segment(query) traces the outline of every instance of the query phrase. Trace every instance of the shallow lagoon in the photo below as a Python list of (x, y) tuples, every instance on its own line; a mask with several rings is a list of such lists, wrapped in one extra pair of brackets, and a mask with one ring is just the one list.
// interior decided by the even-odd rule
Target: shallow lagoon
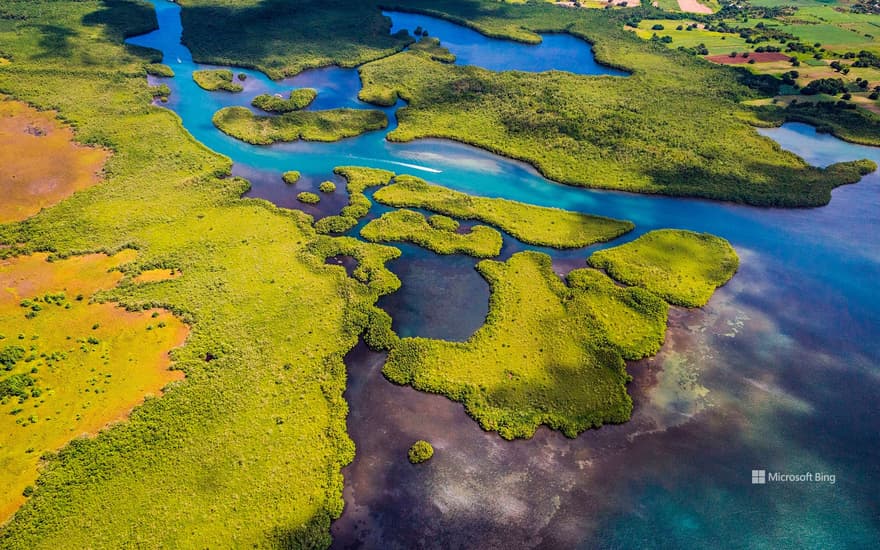
[[(635, 411), (632, 422), (589, 432), (572, 441), (543, 428), (531, 441), (506, 442), (480, 430), (457, 403), (387, 383), (381, 375), (382, 356), (360, 347), (349, 353), (349, 429), (359, 451), (354, 463), (345, 469), (347, 509), (333, 527), (336, 546), (399, 548), (417, 546), (710, 547), (720, 541), (735, 547), (867, 547), (880, 538), (876, 493), (880, 490), (880, 422), (874, 413), (880, 384), (876, 361), (880, 354), (880, 299), (874, 285), (880, 278), (880, 184), (875, 172), (857, 184), (836, 189), (829, 207), (805, 210), (772, 210), (702, 201), (585, 190), (549, 183), (528, 166), (453, 142), (430, 140), (392, 145), (380, 131), (334, 144), (297, 143), (258, 148), (222, 135), (209, 121), (215, 110), (228, 105), (247, 105), (258, 93), (280, 93), (301, 85), (320, 91), (313, 108), (344, 106), (370, 107), (357, 101), (357, 71), (329, 67), (275, 83), (249, 70), (243, 94), (209, 93), (197, 88), (189, 75), (197, 66), (179, 43), (180, 25), (177, 5), (157, 0), (161, 30), (131, 41), (160, 48), (178, 76), (164, 81), (173, 89), (170, 104), (198, 140), (235, 160), (235, 173), (248, 176), (255, 185), (249, 194), (294, 207), (293, 195), (330, 177), (334, 165), (359, 164), (411, 173), (461, 191), (630, 219), (638, 228), (619, 243), (655, 228), (674, 227), (714, 233), (730, 240), (741, 255), (741, 272), (700, 311), (672, 311), (667, 343), (657, 357), (630, 364)], [(473, 259), (444, 257), (404, 244), (402, 258), (390, 264), (405, 286), (382, 301), (400, 334), (464, 339), (480, 325), (487, 306), (488, 288), (473, 270)], [(848, 144), (801, 124), (760, 132), (817, 165), (860, 158), (880, 159), (880, 150)], [(752, 468), (789, 472), (818, 471), (837, 474), (836, 484), (750, 485)], [(456, 34), (444, 36), (446, 21), (421, 24), (451, 48), (465, 36), (472, 52), (499, 51), (499, 42), (451, 25)], [(431, 440), (438, 452), (430, 462), (415, 469), (405, 460), (407, 446), (420, 437)], [(583, 265), (588, 250), (550, 252), (560, 273)], [(288, 188), (280, 181), (280, 173), (291, 168), (304, 172), (303, 182)], [(528, 247), (506, 237), (503, 256)], [(341, 199), (331, 199), (313, 213), (330, 213)], [(458, 63), (476, 63), (460, 49)], [(395, 26), (412, 24), (394, 13)], [(589, 45), (576, 40), (587, 56)]]

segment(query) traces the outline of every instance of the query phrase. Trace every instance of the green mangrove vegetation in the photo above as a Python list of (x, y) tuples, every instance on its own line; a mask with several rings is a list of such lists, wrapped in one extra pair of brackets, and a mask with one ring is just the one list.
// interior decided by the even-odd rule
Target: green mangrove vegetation
[(172, 69), (167, 65), (159, 63), (151, 63), (144, 66), (144, 67), (147, 74), (158, 77), (165, 77), (167, 78), (174, 77), (174, 73)]
[(409, 0), (395, 4), (406, 9), (431, 13), (469, 26), (489, 35), (533, 42), (541, 40), (534, 30), (567, 32), (592, 43), (598, 61), (632, 72), (629, 77), (585, 76), (553, 71), (545, 73), (500, 72), (439, 62), (419, 50), (410, 50), (361, 66), (362, 100), (388, 106), (401, 97), (408, 105), (398, 112), (399, 127), (388, 135), (391, 140), (405, 141), (428, 137), (453, 139), (532, 164), (546, 177), (567, 184), (637, 192), (700, 197), (762, 205), (806, 206), (827, 204), (832, 188), (861, 179), (861, 167), (846, 162), (823, 169), (815, 168), (758, 134), (743, 117), (751, 108), (741, 102), (761, 97), (760, 81), (733, 68), (712, 65), (685, 52), (671, 50), (660, 44), (643, 41), (623, 27), (633, 10), (563, 10), (541, 1), (519, 5), (495, 2)]
[(364, 195), (364, 191), (370, 187), (385, 185), (394, 177), (395, 173), (385, 170), (362, 167), (347, 166), (334, 168), (335, 173), (345, 178), (347, 182), (346, 189), (349, 195), (349, 204), (342, 209), (339, 215), (328, 216), (315, 223), (316, 230), (320, 233), (343, 233), (354, 227), (360, 218), (366, 216), (372, 206), (371, 201)]
[(297, 194), (297, 200), (305, 204), (316, 204), (320, 202), (320, 196), (314, 193), (305, 191)]
[(425, 462), (433, 457), (434, 453), (433, 446), (428, 442), (424, 440), (418, 440), (412, 445), (408, 451), (408, 458), (411, 464), (419, 464)]
[(287, 171), (282, 174), (282, 179), (285, 184), (292, 185), (299, 181), (301, 175), (299, 171)]
[[(112, 149), (101, 184), (84, 190), (22, 222), (0, 225), (0, 257), (10, 257), (46, 250), (55, 259), (92, 251), (115, 252), (131, 246), (138, 249), (135, 259), (119, 267), (127, 278), (95, 299), (117, 302), (133, 310), (162, 306), (192, 325), (186, 345), (173, 353), (174, 367), (187, 376), (133, 411), (128, 420), (110, 426), (93, 438), (77, 439), (58, 452), (43, 455), (41, 474), (24, 504), (0, 532), (0, 547), (12, 549), (148, 546), (182, 547), (196, 541), (205, 547), (326, 547), (330, 544), (329, 525), (343, 511), (341, 468), (353, 458), (354, 446), (346, 433), (345, 368), (342, 360), (372, 317), (379, 292), (313, 252), (316, 239), (325, 239), (324, 249), (355, 247), (315, 233), (309, 215), (279, 209), (265, 201), (240, 198), (248, 182), (229, 177), (230, 161), (193, 140), (174, 113), (153, 105), (143, 66), (156, 61), (156, 52), (122, 45), (123, 37), (150, 31), (157, 24), (153, 10), (141, 1), (61, 0), (50, 2), (24, 0), (4, 3), (0, 24), (0, 51), (15, 62), (0, 66), (0, 91), (41, 109), (54, 109), (75, 128), (76, 140)], [(372, 272), (381, 273), (380, 264), (397, 250), (359, 241), (357, 252)], [(134, 275), (158, 267), (179, 269), (181, 277), (147, 284), (134, 283)]]
[(303, 109), (312, 103), (317, 96), (317, 91), (311, 88), (300, 88), (291, 91), (287, 100), (274, 95), (266, 94), (262, 94), (255, 97), (252, 101), (252, 105), (266, 112), (281, 113), (285, 113)]
[(504, 438), (530, 437), (542, 423), (571, 437), (589, 428), (629, 420), (633, 404), (625, 388), (629, 378), (625, 370), (624, 357), (641, 357), (657, 351), (665, 334), (667, 305), (647, 290), (619, 288), (602, 273), (573, 275), (573, 284), (569, 287), (552, 272), (550, 256), (535, 252), (520, 252), (504, 263), (485, 259), (476, 267), (491, 285), (490, 308), (485, 324), (465, 343), (421, 338), (404, 338), (393, 342), (383, 373), (392, 381), (439, 394), (463, 403), (468, 413), (486, 430), (496, 431)]
[(458, 221), (450, 217), (438, 214), (428, 217), (428, 222), (432, 228), (445, 231), (454, 231), (458, 230), (460, 225)]
[(336, 184), (331, 181), (323, 181), (319, 186), (319, 190), (324, 193), (332, 193), (336, 191)]
[(296, 75), (304, 69), (335, 65), (351, 67), (400, 51), (414, 39), (405, 33), (390, 35), (391, 23), (372, 2), (311, 0), (288, 1), (284, 0), (180, 0), (184, 30), (182, 38), (197, 62), (256, 68), (275, 79)]
[[(872, 146), (880, 146), (880, 117), (861, 109), (854, 109), (855, 105), (829, 101), (793, 103), (785, 108), (770, 106), (756, 108), (757, 124), (765, 123), (775, 126), (788, 122), (802, 122), (815, 126), (818, 131), (832, 134), (841, 139), (855, 143)], [(867, 160), (857, 162), (861, 174), (867, 174), (877, 169), (876, 163)]]
[(474, 226), (468, 233), (456, 233), (458, 224), (448, 218), (454, 225), (443, 222), (429, 223), (421, 213), (408, 210), (397, 210), (385, 214), (379, 218), (371, 221), (361, 229), (360, 236), (372, 242), (406, 241), (416, 244), (439, 254), (465, 254), (481, 258), (495, 257), (499, 254), (503, 243), (501, 234), (492, 228), (484, 226)]
[(193, 72), (193, 80), (202, 88), (209, 91), (218, 91), (220, 90), (235, 93), (243, 91), (243, 86), (234, 82), (232, 71), (224, 69), (218, 69), (216, 70), (198, 70)]
[(716, 236), (688, 231), (667, 229), (652, 231), (629, 243), (593, 253), (588, 260), (589, 264), (596, 268), (605, 270), (611, 277), (626, 284), (639, 286), (654, 292), (673, 304), (689, 307), (700, 307), (706, 304), (716, 288), (723, 285), (736, 273), (739, 263), (738, 257), (732, 246), (725, 240)]
[(415, 43), (410, 46), (409, 51), (421, 52), (427, 55), (432, 60), (444, 63), (454, 63), (457, 57), (440, 44), (440, 40), (434, 37), (429, 37), (425, 36)]
[(214, 125), (223, 132), (237, 139), (253, 144), (266, 145), (278, 142), (288, 142), (300, 140), (330, 142), (356, 136), (365, 132), (385, 128), (388, 123), (387, 116), (382, 111), (344, 108), (319, 111), (296, 111), (277, 116), (257, 116), (247, 108), (234, 106), (219, 110), (212, 118)]
[(472, 196), (443, 187), (431, 184), (412, 176), (397, 176), (393, 184), (379, 189), (374, 195), (375, 200), (383, 204), (398, 207), (412, 207), (423, 208), (457, 218), (478, 220), (496, 226), (524, 243), (559, 248), (577, 248), (600, 242), (608, 241), (632, 230), (634, 226), (631, 222), (567, 211), (559, 209), (536, 206), (503, 199)]

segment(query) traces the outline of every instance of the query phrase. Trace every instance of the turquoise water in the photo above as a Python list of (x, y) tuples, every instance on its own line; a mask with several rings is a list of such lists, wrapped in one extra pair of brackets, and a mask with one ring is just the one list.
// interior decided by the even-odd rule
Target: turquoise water
[(542, 72), (554, 70), (589, 75), (627, 76), (627, 73), (602, 66), (596, 62), (588, 46), (581, 40), (569, 34), (543, 34), (541, 43), (537, 45), (527, 45), (511, 41), (492, 40), (490, 49), (485, 47), (487, 38), (471, 29), (436, 18), (417, 14), (392, 11), (382, 11), (385, 15), (392, 18), (392, 34), (404, 29), (414, 36), (415, 28), (420, 27), (432, 36), (441, 38), (443, 46), (456, 56), (456, 64), (477, 66), (494, 71), (509, 71)]
[[(386, 383), (379, 373), (382, 357), (360, 349), (350, 355), (349, 428), (359, 450), (355, 462), (345, 470), (347, 510), (333, 528), (337, 546), (390, 547), (684, 547), (867, 548), (880, 539), (880, 423), (875, 412), (880, 389), (880, 294), (874, 288), (880, 277), (880, 176), (874, 173), (855, 185), (835, 189), (830, 206), (815, 209), (774, 210), (703, 201), (586, 190), (550, 183), (526, 165), (442, 139), (400, 144), (385, 142), (383, 130), (333, 144), (299, 143), (260, 147), (239, 142), (218, 132), (209, 121), (216, 110), (229, 105), (247, 105), (258, 93), (284, 93), (294, 87), (311, 86), (320, 92), (311, 109), (345, 106), (373, 109), (357, 100), (357, 71), (327, 67), (276, 83), (248, 69), (244, 93), (206, 92), (191, 82), (196, 65), (180, 43), (179, 7), (170, 2), (155, 0), (161, 30), (130, 41), (160, 49), (178, 76), (163, 80), (173, 90), (169, 104), (196, 139), (234, 160), (234, 172), (252, 180), (251, 196), (264, 197), (282, 206), (299, 207), (293, 195), (332, 177), (333, 166), (357, 164), (411, 173), (462, 191), (633, 220), (638, 228), (614, 245), (656, 228), (673, 227), (709, 232), (729, 239), (741, 255), (741, 271), (700, 311), (673, 310), (667, 343), (657, 358), (630, 364), (635, 412), (632, 422), (583, 434), (574, 441), (542, 429), (533, 440), (509, 443), (481, 431), (456, 403)], [(392, 316), (399, 334), (465, 339), (483, 322), (489, 291), (468, 257), (441, 257), (414, 246), (402, 245), (403, 257), (390, 265), (405, 285), (380, 303)], [(422, 26), (458, 55), (458, 63), (505, 69), (616, 73), (595, 64), (588, 44), (564, 35), (548, 35), (540, 47), (495, 40), (440, 20), (391, 12), (395, 28)], [(799, 123), (759, 132), (818, 166), (865, 157), (880, 162), (880, 150), (845, 143)], [(822, 471), (837, 474), (835, 485), (750, 485), (752, 468), (785, 471)], [(414, 438), (431, 439), (439, 453), (424, 468), (413, 469), (399, 459)], [(591, 249), (549, 252), (560, 272), (582, 264)], [(316, 208), (301, 207), (318, 216), (333, 212), (345, 201), (341, 193)], [(279, 174), (294, 168), (305, 175), (297, 186), (284, 186)], [(503, 257), (527, 247), (506, 236)], [(397, 106), (385, 110), (393, 122)], [(372, 215), (388, 210), (378, 205)]]

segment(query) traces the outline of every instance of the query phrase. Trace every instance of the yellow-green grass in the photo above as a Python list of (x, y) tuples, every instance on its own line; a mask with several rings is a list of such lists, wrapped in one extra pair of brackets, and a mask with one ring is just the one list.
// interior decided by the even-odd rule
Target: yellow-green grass
[(394, 343), (383, 371), (391, 381), (442, 395), (463, 403), (468, 413), (486, 430), (497, 431), (503, 438), (531, 437), (538, 426), (543, 424), (572, 437), (589, 428), (628, 420), (633, 406), (625, 385), (630, 379), (625, 370), (624, 355), (638, 357), (656, 352), (664, 338), (667, 306), (660, 298), (645, 290), (619, 288), (603, 274), (574, 276), (575, 284), (567, 287), (553, 272), (549, 255), (522, 251), (505, 262), (484, 260), (476, 267), (491, 285), (490, 308), (485, 324), (466, 343), (406, 337)]
[[(108, 270), (134, 258), (133, 250), (115, 256), (89, 255), (51, 263), (41, 253), (0, 262), (0, 356), (4, 350), (20, 349), (20, 359), (0, 365), (0, 471), (0, 523), (6, 521), (24, 500), (24, 492), (29, 493), (38, 473), (37, 467), (43, 453), (56, 451), (74, 438), (95, 433), (110, 423), (123, 418), (148, 395), (157, 394), (169, 382), (182, 378), (182, 373), (169, 371), (168, 351), (182, 344), (187, 334), (186, 326), (169, 313), (156, 310), (129, 312), (110, 303), (89, 303), (94, 293), (116, 285), (123, 275)], [(15, 379), (22, 382), (16, 393), (1, 391)]]
[(261, 145), (302, 140), (311, 141), (331, 142), (359, 135), (366, 132), (385, 128), (389, 122), (385, 113), (377, 110), (351, 109), (346, 108), (320, 111), (296, 111), (277, 116), (258, 116), (245, 107), (228, 107), (218, 111), (212, 119), (215, 126), (228, 135), (249, 143)]
[(379, 189), (374, 195), (375, 200), (383, 204), (398, 207), (412, 207), (423, 208), (457, 218), (478, 220), (496, 226), (524, 243), (559, 248), (576, 248), (610, 240), (630, 231), (635, 227), (631, 222), (551, 208), (536, 206), (503, 199), (472, 196), (443, 187), (431, 184), (412, 176), (397, 176), (391, 185)]
[[(835, 102), (840, 101), (839, 97), (834, 97), (823, 94), (811, 95), (807, 96), (799, 94), (787, 94), (775, 96), (772, 98), (766, 98), (745, 102), (745, 104), (761, 107), (766, 106), (774, 106), (784, 107), (808, 103)], [(852, 92), (850, 102), (876, 115), (880, 115), (880, 102), (874, 99), (870, 99), (869, 93), (865, 92), (860, 93)], [(845, 138), (838, 135), (841, 139)]]
[(880, 34), (877, 26), (876, 15), (855, 13), (845, 9), (839, 10), (833, 5), (816, 4), (811, 6), (801, 6), (791, 17), (780, 17), (778, 21), (764, 21), (765, 25), (797, 36), (806, 43), (819, 43), (825, 48), (835, 51), (858, 51), (863, 49), (880, 53)]
[[(142, 66), (157, 61), (155, 52), (121, 45), (123, 38), (155, 28), (154, 12), (146, 3), (60, 0), (3, 3), (11, 18), (0, 20), (0, 51), (15, 62), (0, 68), (0, 90), (41, 109), (53, 109), (74, 127), (77, 141), (112, 148), (104, 182), (73, 195), (25, 221), (0, 226), (0, 258), (50, 250), (54, 259), (90, 251), (113, 252), (127, 246), (137, 246), (138, 257), (120, 268), (127, 278), (99, 296), (134, 309), (162, 306), (192, 324), (187, 344), (172, 354), (174, 363), (188, 378), (133, 410), (128, 420), (46, 456), (32, 496), (0, 531), (0, 547), (12, 549), (160, 546), (326, 547), (330, 543), (329, 524), (343, 510), (341, 467), (353, 458), (354, 448), (346, 433), (345, 368), (342, 361), (371, 317), (379, 289), (347, 276), (343, 267), (326, 265), (309, 244), (316, 239), (311, 217), (257, 200), (240, 198), (248, 183), (228, 176), (232, 163), (193, 140), (174, 113), (154, 106)], [(183, 277), (140, 285), (128, 280), (139, 272), (165, 266), (182, 270)], [(376, 272), (387, 247), (361, 242), (359, 250)], [(46, 163), (45, 153), (31, 158)]]
[(193, 80), (202, 88), (209, 91), (224, 91), (236, 93), (243, 91), (243, 86), (234, 82), (232, 71), (225, 69), (219, 69), (215, 70), (197, 70), (193, 72)]
[(736, 252), (726, 240), (712, 235), (680, 230), (667, 229), (650, 232), (629, 243), (593, 253), (587, 262), (594, 267), (604, 270), (613, 278), (626, 284), (639, 286), (654, 292), (673, 304), (689, 307), (700, 307), (706, 304), (716, 289), (726, 283), (737, 272), (739, 261)]
[(376, 242), (404, 241), (416, 244), (439, 254), (464, 254), (481, 258), (495, 257), (499, 254), (503, 243), (501, 233), (487, 226), (474, 226), (468, 233), (457, 233), (454, 227), (437, 228), (435, 224), (430, 224), (421, 213), (408, 210), (398, 210), (384, 214), (379, 218), (371, 221), (361, 229), (360, 235), (369, 241)]
[(317, 96), (317, 91), (310, 88), (300, 88), (291, 91), (287, 99), (268, 94), (262, 94), (254, 98), (252, 102), (253, 106), (268, 112), (281, 113), (285, 113), (300, 110), (312, 103)]
[(868, 87), (872, 89), (874, 85), (880, 85), (880, 69), (869, 67), (850, 67), (850, 71), (846, 74), (836, 71), (830, 66), (831, 61), (839, 60), (845, 65), (851, 65), (851, 60), (829, 58), (821, 60), (821, 65), (808, 65), (803, 63), (796, 67), (785, 61), (762, 63), (748, 66), (750, 70), (757, 73), (778, 75), (796, 70), (799, 76), (796, 80), (797, 84), (802, 87), (814, 80), (825, 78), (839, 78), (853, 85), (858, 77), (864, 79), (871, 83)]
[[(735, 51), (742, 52), (753, 50), (756, 46), (748, 43), (737, 34), (710, 31), (703, 28), (695, 28), (689, 31), (685, 29), (690, 25), (698, 23), (691, 20), (657, 19), (647, 19), (641, 21), (637, 28), (633, 29), (636, 35), (645, 40), (651, 39), (655, 34), (660, 37), (667, 36), (672, 37), (672, 42), (667, 45), (672, 48), (684, 47), (692, 48), (704, 43), (710, 55), (725, 54)], [(663, 25), (664, 30), (652, 30), (653, 25)], [(677, 26), (683, 26), (682, 30), (677, 30)]]
[(316, 230), (321, 233), (343, 233), (355, 226), (360, 218), (366, 216), (372, 206), (371, 201), (364, 195), (364, 191), (369, 187), (385, 185), (394, 177), (395, 173), (385, 170), (363, 167), (348, 166), (335, 168), (334, 172), (347, 180), (346, 189), (349, 195), (349, 204), (342, 209), (339, 215), (328, 216), (323, 218), (315, 223)]
[(91, 187), (99, 182), (103, 166), (110, 154), (108, 150), (73, 143), (73, 131), (58, 121), (54, 113), (50, 111), (39, 112), (25, 104), (0, 96), (0, 203), (0, 223), (22, 220), (78, 191)]

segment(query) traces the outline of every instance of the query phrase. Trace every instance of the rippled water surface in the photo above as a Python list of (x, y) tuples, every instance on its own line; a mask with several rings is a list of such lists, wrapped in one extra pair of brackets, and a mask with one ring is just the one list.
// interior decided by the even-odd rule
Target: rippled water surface
[[(160, 49), (178, 76), (164, 81), (173, 89), (169, 105), (198, 140), (235, 160), (234, 172), (253, 181), (251, 195), (296, 208), (295, 194), (331, 177), (334, 166), (357, 164), (411, 173), (465, 192), (630, 219), (638, 228), (616, 244), (656, 228), (671, 227), (710, 232), (730, 240), (741, 257), (741, 271), (700, 311), (672, 310), (667, 342), (657, 357), (629, 364), (635, 409), (631, 423), (587, 432), (572, 441), (543, 428), (529, 441), (508, 442), (480, 430), (457, 403), (388, 383), (381, 375), (383, 357), (360, 346), (349, 354), (349, 428), (358, 450), (354, 463), (346, 468), (345, 514), (332, 526), (336, 547), (391, 548), (434, 547), (632, 547), (869, 548), (880, 538), (880, 421), (876, 415), (880, 389), (880, 295), (875, 288), (880, 276), (880, 176), (872, 174), (857, 184), (836, 189), (829, 207), (799, 210), (760, 209), (713, 202), (584, 190), (550, 183), (527, 166), (463, 145), (433, 139), (393, 145), (379, 131), (333, 144), (296, 143), (257, 148), (218, 133), (209, 120), (216, 110), (229, 105), (247, 105), (258, 93), (283, 93), (302, 85), (319, 90), (313, 109), (343, 106), (373, 108), (357, 101), (358, 72), (330, 67), (274, 83), (258, 72), (234, 69), (248, 75), (244, 93), (204, 92), (190, 78), (197, 67), (180, 42), (179, 8), (170, 2), (155, 0), (161, 29), (130, 41)], [(400, 334), (465, 339), (481, 324), (487, 309), (488, 287), (473, 269), (474, 259), (441, 256), (404, 244), (402, 257), (389, 265), (403, 280), (402, 290), (380, 301)], [(499, 69), (619, 74), (595, 64), (588, 44), (564, 35), (548, 35), (540, 48), (496, 40), (436, 19), (390, 12), (395, 29), (422, 26), (458, 56), (457, 62)], [(880, 162), (880, 150), (848, 144), (798, 123), (759, 132), (818, 166), (865, 157)], [(835, 483), (751, 484), (751, 469), (835, 474)], [(406, 448), (419, 437), (432, 441), (438, 453), (430, 462), (414, 468), (405, 459)], [(590, 249), (550, 253), (559, 273), (583, 265)], [(296, 187), (281, 184), (280, 173), (294, 168), (305, 175)], [(308, 211), (319, 216), (337, 210), (345, 197), (338, 197)], [(503, 256), (528, 248), (506, 236)], [(386, 110), (393, 122), (396, 106)]]

